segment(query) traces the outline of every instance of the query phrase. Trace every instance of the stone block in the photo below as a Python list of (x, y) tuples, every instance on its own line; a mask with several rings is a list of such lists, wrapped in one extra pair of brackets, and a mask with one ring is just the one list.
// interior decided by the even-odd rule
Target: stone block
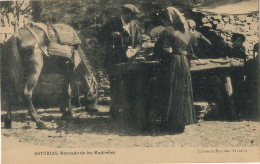
[(230, 20), (234, 20), (236, 18), (232, 15), (230, 15), (229, 18)]
[(246, 21), (247, 23), (251, 23), (252, 21), (252, 17), (246, 17)]
[(235, 22), (235, 20), (234, 19), (230, 19), (229, 22), (230, 24), (234, 24)]
[(258, 31), (259, 27), (260, 26), (256, 23), (252, 23), (249, 27), (251, 27), (249, 28), (255, 31)]
[(235, 26), (231, 24), (226, 24), (223, 29), (223, 30), (231, 32), (232, 31), (235, 29)]
[(223, 24), (217, 24), (216, 29), (217, 30), (222, 30), (224, 28)]
[(215, 25), (219, 24), (219, 21), (215, 21), (217, 20), (213, 21), (214, 26)]
[(213, 20), (221, 20), (222, 18), (222, 17), (218, 15), (216, 16), (212, 16)]
[(252, 20), (252, 22), (258, 22), (259, 20), (259, 18), (257, 17), (253, 17)]
[(210, 22), (208, 18), (207, 17), (203, 17), (205, 18), (202, 18), (202, 22), (203, 24), (208, 23)]
[(250, 27), (249, 25), (245, 25), (243, 29), (245, 30), (243, 31), (249, 31)]
[(229, 21), (229, 17), (223, 17), (223, 19), (222, 20), (226, 23), (230, 22)]
[(208, 27), (212, 28), (212, 27), (211, 23), (207, 23), (203, 24), (204, 27)]
[(246, 17), (248, 16), (242, 15), (238, 15), (237, 17), (239, 21), (244, 22), (246, 21)]
[(236, 20), (234, 23), (234, 25), (237, 25), (244, 26), (244, 22), (243, 24), (240, 20)]
[(255, 33), (255, 31), (251, 29), (250, 28), (247, 32), (247, 36), (253, 36)]

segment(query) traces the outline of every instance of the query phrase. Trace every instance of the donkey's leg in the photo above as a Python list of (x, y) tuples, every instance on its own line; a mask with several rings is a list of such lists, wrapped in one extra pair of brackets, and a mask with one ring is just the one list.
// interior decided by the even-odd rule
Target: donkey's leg
[(60, 110), (62, 113), (62, 119), (64, 120), (68, 120), (74, 117), (75, 116), (73, 110), (72, 111), (71, 99), (72, 95), (71, 97), (71, 85), (70, 83), (66, 83), (64, 82), (63, 90), (62, 92), (63, 96), (62, 97), (62, 101), (61, 105)]
[(62, 100), (60, 110), (62, 113), (62, 119), (67, 120), (68, 120), (75, 116), (73, 110), (72, 111), (71, 99), (72, 95), (71, 88), (71, 84), (73, 80), (74, 74), (73, 67), (72, 63), (67, 63), (66, 66), (66, 71), (64, 77), (64, 81), (62, 91)]
[(28, 74), (23, 92), (23, 98), (25, 105), (28, 109), (30, 114), (33, 121), (36, 122), (36, 126), (40, 129), (45, 129), (46, 127), (41, 120), (39, 116), (36, 111), (32, 102), (32, 97), (33, 91), (36, 85), (40, 74), (42, 69), (43, 63), (43, 58), (41, 54), (36, 54), (38, 55), (34, 55), (32, 59), (33, 59), (28, 62)]
[(12, 124), (11, 117), (12, 108), (9, 108), (7, 112), (7, 115), (6, 115), (4, 127), (8, 129), (11, 129), (12, 128)]
[(9, 98), (3, 99), (2, 104), (2, 109), (7, 109), (7, 114), (6, 114), (4, 127), (8, 129), (11, 129), (12, 127), (12, 119), (11, 117), (12, 111), (14, 107), (13, 103), (16, 102), (17, 102), (17, 98), (12, 94), (10, 94), (11, 92), (10, 90), (8, 96), (6, 94), (5, 96)]

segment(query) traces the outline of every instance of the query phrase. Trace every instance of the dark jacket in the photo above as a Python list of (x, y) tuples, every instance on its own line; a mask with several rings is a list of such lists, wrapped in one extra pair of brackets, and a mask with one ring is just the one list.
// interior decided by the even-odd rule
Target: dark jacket
[[(139, 50), (140, 50), (141, 46), (141, 32), (140, 28), (136, 23), (135, 21), (132, 21), (129, 28), (130, 34), (124, 29), (123, 28), (123, 24), (121, 18), (122, 17), (114, 17), (105, 24), (101, 29), (98, 35), (98, 40), (102, 43), (106, 45), (107, 51), (105, 62), (105, 66), (109, 67), (110, 65), (121, 63), (129, 61), (128, 60), (125, 53), (129, 45), (130, 46)], [(121, 35), (117, 37), (112, 37), (112, 32), (119, 32)]]
[(231, 58), (238, 58), (246, 60), (247, 55), (246, 55), (245, 51), (245, 47), (244, 46), (238, 47), (240, 46), (233, 46), (230, 51), (229, 55), (227, 55)]

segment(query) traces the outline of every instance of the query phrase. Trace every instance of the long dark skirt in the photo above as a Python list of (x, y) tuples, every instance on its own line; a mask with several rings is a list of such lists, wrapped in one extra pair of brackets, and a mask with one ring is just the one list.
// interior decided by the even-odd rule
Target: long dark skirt
[[(184, 126), (195, 122), (195, 116), (193, 104), (193, 95), (191, 77), (188, 60), (186, 56), (180, 55), (174, 55), (172, 58), (172, 62), (170, 63), (168, 69), (166, 66), (166, 73), (165, 71), (166, 79), (164, 88), (165, 92), (164, 95), (165, 97), (163, 98), (165, 103), (164, 109), (166, 116), (166, 120), (168, 124), (171, 128), (184, 129)], [(168, 73), (168, 78), (167, 76)]]

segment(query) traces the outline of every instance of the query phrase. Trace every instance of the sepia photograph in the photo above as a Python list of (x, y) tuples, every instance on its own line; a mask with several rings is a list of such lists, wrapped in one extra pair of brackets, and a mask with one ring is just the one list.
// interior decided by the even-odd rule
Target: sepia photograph
[(57, 163), (99, 163), (106, 164), (127, 163), (131, 164), (140, 163), (150, 164), (175, 163), (225, 163), (260, 162), (260, 112), (259, 97), (260, 93), (259, 80), (259, 0), (253, 0), (18, 0), (0, 1), (0, 31), (1, 93), (1, 160), (2, 164)]

